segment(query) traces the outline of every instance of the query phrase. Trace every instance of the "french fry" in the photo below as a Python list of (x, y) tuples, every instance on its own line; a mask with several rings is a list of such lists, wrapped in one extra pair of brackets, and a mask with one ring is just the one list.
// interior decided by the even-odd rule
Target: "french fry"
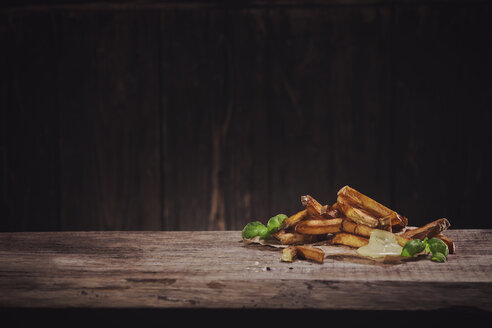
[[(349, 220), (346, 219), (342, 221), (341, 225), (341, 229), (342, 231), (361, 236), (369, 238), (371, 236), (371, 232), (375, 229), (361, 224), (358, 224)], [(410, 239), (408, 239), (399, 235), (394, 234), (397, 241), (399, 245), (403, 247)]]
[(305, 196), (301, 196), (301, 202), (307, 211), (310, 217), (314, 219), (322, 219), (324, 218), (323, 213), (326, 213), (326, 207), (324, 210), (322, 205), (315, 199), (309, 195), (303, 195)]
[(451, 226), (449, 222), (446, 218), (442, 218), (431, 222), (419, 228), (405, 231), (401, 235), (402, 237), (410, 239), (418, 239), (422, 240), (426, 237), (431, 238), (441, 233)]
[(306, 220), (298, 223), (295, 228), (296, 232), (301, 234), (316, 235), (320, 235), (339, 232), (341, 231), (340, 226), (343, 220), (344, 219), (338, 218), (332, 219), (318, 219)]
[(297, 256), (297, 250), (295, 246), (291, 246), (287, 247), (282, 250), (281, 261), (286, 262), (293, 262), (293, 261)]
[(326, 212), (325, 217), (330, 218), (339, 218), (344, 217), (344, 215), (342, 211), (340, 210), (339, 205), (336, 201)]
[(379, 220), (363, 210), (354, 207), (342, 196), (338, 196), (337, 202), (339, 205), (339, 207), (346, 217), (357, 223), (366, 225), (370, 227), (375, 228), (379, 226)]
[(348, 186), (345, 186), (338, 191), (337, 196), (341, 196), (351, 203), (356, 207), (361, 208), (374, 217), (379, 218), (385, 218), (389, 216), (390, 221), (392, 226), (395, 226), (394, 231), (400, 230), (408, 224), (408, 219), (394, 211), (379, 203), (371, 198)]
[(307, 218), (308, 214), (307, 210), (305, 209), (289, 217), (283, 221), (281, 229), (286, 229), (290, 227), (294, 226), (299, 222)]
[(312, 246), (308, 246), (304, 245), (306, 246), (295, 246), (298, 256), (306, 259), (314, 261), (318, 263), (323, 263), (325, 254), (324, 251), (319, 248)]
[(363, 194), (352, 188), (347, 185), (343, 187), (338, 191), (337, 196), (342, 196), (347, 199), (353, 204), (358, 207), (364, 209), (368, 212), (377, 217), (383, 217), (387, 216), (395, 211), (393, 211), (369, 197)]
[(374, 229), (365, 225), (359, 224), (358, 224), (348, 219), (344, 219), (341, 224), (341, 230), (345, 232), (365, 237), (369, 238), (371, 233)]
[(286, 232), (285, 230), (281, 230), (271, 235), (278, 240), (279, 240), (282, 245), (308, 244), (316, 242), (320, 240), (322, 236), (316, 235), (312, 235), (302, 234), (295, 232)]
[(344, 245), (347, 246), (359, 248), (368, 244), (368, 239), (361, 236), (356, 235), (348, 233), (342, 233), (344, 232), (340, 233), (337, 233), (332, 240), (332, 244)]

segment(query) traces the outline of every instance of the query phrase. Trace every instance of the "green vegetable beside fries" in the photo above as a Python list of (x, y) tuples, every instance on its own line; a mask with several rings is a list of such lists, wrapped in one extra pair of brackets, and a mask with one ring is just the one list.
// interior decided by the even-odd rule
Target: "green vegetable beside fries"
[(431, 260), (438, 262), (445, 262), (449, 253), (448, 246), (441, 240), (437, 238), (433, 238), (429, 239), (427, 237), (423, 240), (413, 239), (407, 242), (402, 249), (401, 256), (406, 257), (412, 257), (420, 253), (425, 252), (426, 254), (430, 253), (432, 255)]
[(258, 221), (250, 222), (243, 228), (242, 233), (242, 237), (246, 239), (250, 239), (258, 236), (262, 239), (268, 238), (271, 234), (277, 232), (280, 228), (283, 222), (287, 217), (285, 214), (279, 214), (269, 219), (267, 226)]

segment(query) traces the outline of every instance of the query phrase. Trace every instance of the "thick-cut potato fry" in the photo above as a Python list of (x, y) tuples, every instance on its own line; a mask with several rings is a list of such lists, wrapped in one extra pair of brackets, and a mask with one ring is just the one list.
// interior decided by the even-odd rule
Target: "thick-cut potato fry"
[(365, 225), (359, 224), (356, 223), (348, 219), (344, 219), (341, 224), (341, 229), (342, 231), (361, 236), (367, 237), (369, 238), (371, 233), (374, 228), (369, 227)]
[(324, 218), (323, 213), (325, 213), (327, 209), (323, 209), (323, 206), (315, 199), (309, 195), (303, 195), (305, 196), (301, 196), (301, 202), (302, 204), (305, 208), (310, 216), (314, 219), (322, 219)]
[(381, 224), (384, 225), (390, 225), (392, 229), (392, 232), (396, 232), (401, 230), (406, 226), (407, 226), (408, 222), (407, 218), (400, 216), (397, 212), (393, 212), (386, 216), (379, 219)]
[(379, 217), (384, 217), (390, 215), (393, 211), (369, 197), (352, 188), (347, 185), (342, 188), (338, 191), (337, 196), (342, 196), (347, 199), (353, 204), (358, 207), (363, 209), (370, 213), (374, 216)]
[(295, 229), (299, 234), (318, 235), (341, 232), (340, 225), (344, 219), (338, 218), (332, 219), (319, 219), (305, 220), (297, 224)]
[(368, 244), (368, 239), (363, 237), (347, 233), (337, 233), (332, 240), (332, 244), (337, 244), (342, 245), (359, 248)]
[(377, 218), (384, 218), (389, 216), (391, 221), (391, 226), (397, 226), (392, 231), (397, 231), (404, 227), (408, 224), (408, 219), (383, 205), (371, 198), (348, 186), (345, 186), (338, 191), (337, 196), (341, 196), (346, 199), (356, 207), (363, 209), (368, 213), (373, 216)]
[(453, 241), (448, 237), (443, 235), (444, 234), (439, 234), (434, 236), (434, 238), (436, 238), (441, 239), (448, 247), (450, 255), (455, 253), (455, 245)]
[(293, 262), (293, 261), (297, 256), (297, 250), (295, 246), (291, 246), (287, 247), (282, 250), (281, 261), (286, 262)]
[(339, 205), (339, 207), (346, 217), (357, 223), (366, 225), (370, 227), (375, 228), (379, 226), (379, 220), (363, 210), (354, 207), (342, 196), (338, 196), (337, 202)]
[(450, 225), (449, 221), (445, 218), (442, 218), (431, 222), (419, 228), (411, 230), (406, 231), (400, 236), (410, 239), (418, 239), (422, 240), (426, 237), (431, 238), (439, 234), (447, 229)]
[(308, 214), (307, 210), (305, 209), (289, 217), (283, 221), (281, 230), (282, 229), (286, 229), (290, 227), (294, 226), (299, 222), (304, 219), (307, 218)]
[[(369, 238), (371, 236), (371, 232), (375, 229), (361, 224), (358, 224), (347, 219), (345, 219), (341, 224), (341, 229), (342, 231), (361, 236)], [(397, 241), (399, 245), (403, 247), (410, 239), (405, 238), (401, 236), (394, 234)]]
[(324, 215), (327, 218), (341, 218), (346, 217), (340, 209), (338, 203), (335, 203), (334, 205), (328, 208)]
[(312, 235), (302, 234), (295, 232), (286, 232), (285, 230), (281, 230), (271, 235), (278, 240), (279, 240), (282, 245), (307, 244), (313, 243), (318, 241), (320, 240), (322, 236), (316, 235)]
[(319, 248), (317, 248), (313, 246), (308, 246), (304, 245), (306, 246), (295, 246), (298, 254), (300, 258), (301, 256), (306, 259), (314, 261), (318, 263), (323, 263), (325, 254), (323, 250)]

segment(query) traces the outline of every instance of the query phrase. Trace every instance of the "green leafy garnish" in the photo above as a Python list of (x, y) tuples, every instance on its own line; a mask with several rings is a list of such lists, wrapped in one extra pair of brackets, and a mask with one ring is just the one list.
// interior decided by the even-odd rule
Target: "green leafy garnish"
[(431, 260), (438, 262), (445, 262), (449, 253), (448, 247), (441, 239), (435, 238), (431, 238), (430, 240), (426, 237), (423, 241), (416, 239), (411, 240), (406, 243), (402, 249), (401, 256), (406, 257), (412, 257), (417, 254), (423, 252), (432, 254)]
[(438, 262), (446, 262), (447, 257), (443, 253), (437, 252), (436, 254), (435, 252), (431, 258), (431, 260)]
[(266, 236), (268, 234), (268, 230), (266, 226), (265, 225), (258, 221), (248, 223), (243, 229), (242, 232), (242, 237), (246, 239), (250, 239), (259, 236), (262, 238), (262, 236)]
[(401, 256), (408, 257), (412, 257), (417, 254), (423, 251), (425, 251), (424, 250), (426, 246), (424, 242), (418, 239), (415, 239), (408, 241), (404, 246), (401, 253)]
[(268, 238), (271, 234), (277, 232), (281, 228), (283, 221), (288, 217), (284, 214), (279, 214), (271, 218), (270, 218), (266, 226), (259, 221), (250, 222), (243, 228), (242, 233), (242, 237), (246, 239), (250, 239), (258, 236), (262, 239)]
[(440, 239), (436, 238), (432, 238), (428, 241), (429, 249), (430, 253), (434, 255), (438, 253), (442, 253), (445, 257), (449, 254), (449, 250), (447, 245)]
[(267, 224), (267, 228), (270, 234), (274, 233), (278, 231), (282, 225), (283, 221), (288, 217), (284, 214), (279, 214), (275, 216), (271, 218), (270, 218)]

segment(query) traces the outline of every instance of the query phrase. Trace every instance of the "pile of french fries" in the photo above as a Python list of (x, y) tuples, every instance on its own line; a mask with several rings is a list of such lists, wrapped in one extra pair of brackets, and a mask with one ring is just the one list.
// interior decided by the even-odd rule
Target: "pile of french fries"
[(309, 195), (301, 196), (301, 202), (304, 209), (284, 220), (280, 229), (271, 236), (277, 240), (283, 245), (288, 245), (282, 252), (282, 261), (291, 262), (297, 258), (306, 259), (321, 263), (325, 260), (323, 250), (312, 245), (318, 242), (322, 242), (334, 245), (343, 245), (355, 248), (359, 248), (368, 244), (371, 233), (374, 229), (380, 229), (393, 233), (398, 243), (402, 246), (411, 239), (438, 238), (447, 244), (450, 253), (455, 253), (455, 246), (451, 239), (442, 234), (450, 225), (449, 221), (443, 217), (418, 228), (408, 226), (408, 219), (349, 186), (345, 186), (338, 191), (337, 200), (332, 206), (322, 205), (315, 199)]

